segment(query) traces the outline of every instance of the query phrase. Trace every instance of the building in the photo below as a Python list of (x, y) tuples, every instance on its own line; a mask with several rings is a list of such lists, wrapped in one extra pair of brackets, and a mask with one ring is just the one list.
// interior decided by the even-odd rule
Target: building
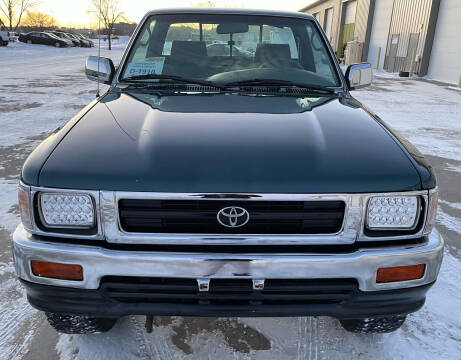
[(410, 72), (444, 82), (458, 84), (461, 80), (461, 0), (319, 0), (300, 10), (314, 15), (322, 26), (338, 58), (342, 58), (347, 42), (353, 40), (363, 43), (362, 60), (370, 62), (374, 68), (391, 72)]
[(115, 23), (113, 29), (113, 33), (116, 35), (120, 35), (131, 36), (134, 31), (136, 28), (137, 24), (135, 23), (117, 22), (119, 23)]

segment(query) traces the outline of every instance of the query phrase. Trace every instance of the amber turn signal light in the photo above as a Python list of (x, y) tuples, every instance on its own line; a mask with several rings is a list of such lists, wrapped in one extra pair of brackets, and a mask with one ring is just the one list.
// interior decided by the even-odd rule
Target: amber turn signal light
[(377, 283), (381, 283), (401, 281), (405, 281), (419, 279), (423, 277), (425, 270), (425, 264), (417, 264), (419, 265), (400, 266), (396, 267), (378, 268), (377, 275), (376, 279)]
[(58, 279), (66, 280), (83, 281), (83, 269), (81, 265), (56, 263), (34, 260), (31, 261), (31, 266), (33, 274), (37, 276)]

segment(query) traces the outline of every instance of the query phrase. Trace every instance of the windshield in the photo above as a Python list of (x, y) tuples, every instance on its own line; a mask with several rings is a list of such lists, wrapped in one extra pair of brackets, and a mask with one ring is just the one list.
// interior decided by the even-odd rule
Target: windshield
[[(327, 87), (339, 86), (340, 84), (334, 65), (325, 44), (313, 22), (307, 19), (268, 16), (238, 15), (179, 14), (181, 15), (159, 15), (148, 18), (131, 49), (121, 75), (121, 80), (131, 78), (148, 81), (167, 81), (168, 75), (193, 80), (204, 80), (223, 85), (265, 80), (291, 82), (308, 86)], [(155, 75), (161, 75), (161, 79), (155, 79)]]

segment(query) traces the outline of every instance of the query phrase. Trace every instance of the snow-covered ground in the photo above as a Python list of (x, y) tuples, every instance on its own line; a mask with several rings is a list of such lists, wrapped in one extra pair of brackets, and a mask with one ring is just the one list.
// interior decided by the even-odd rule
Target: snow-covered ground
[[(0, 49), (0, 338), (0, 359), (55, 359), (108, 360), (157, 359), (319, 359), (420, 360), (453, 360), (461, 358), (461, 101), (461, 93), (427, 82), (378, 77), (372, 87), (356, 92), (356, 96), (393, 127), (413, 142), (433, 163), (439, 176), (441, 197), (438, 227), (447, 240), (448, 245), (439, 280), (428, 294), (427, 302), (422, 310), (409, 316), (404, 326), (395, 333), (383, 335), (358, 335), (345, 332), (336, 320), (324, 317), (311, 318), (231, 318), (208, 319), (169, 317), (156, 319), (154, 334), (146, 334), (143, 328), (143, 318), (135, 316), (124, 318), (107, 334), (79, 336), (59, 335), (47, 325), (42, 314), (28, 306), (22, 287), (15, 278), (10, 252), (11, 233), (19, 221), (16, 203), (16, 186), (21, 165), (28, 153), (51, 131), (61, 125), (94, 97), (96, 85), (86, 80), (83, 71), (86, 56), (96, 54), (97, 50), (76, 48), (60, 49), (38, 45), (17, 43)], [(103, 49), (103, 55), (118, 61), (127, 39), (121, 39), (112, 52)]]

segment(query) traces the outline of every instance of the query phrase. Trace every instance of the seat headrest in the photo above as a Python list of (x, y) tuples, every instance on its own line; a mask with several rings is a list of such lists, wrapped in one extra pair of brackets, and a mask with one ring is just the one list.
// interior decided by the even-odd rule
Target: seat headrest
[(170, 57), (187, 57), (191, 56), (200, 57), (206, 57), (207, 55), (206, 43), (202, 41), (173, 41), (172, 44)]
[(287, 60), (291, 60), (291, 54), (289, 44), (274, 44), (262, 43), (257, 46), (255, 54), (255, 62), (269, 62), (271, 63), (279, 61)]

